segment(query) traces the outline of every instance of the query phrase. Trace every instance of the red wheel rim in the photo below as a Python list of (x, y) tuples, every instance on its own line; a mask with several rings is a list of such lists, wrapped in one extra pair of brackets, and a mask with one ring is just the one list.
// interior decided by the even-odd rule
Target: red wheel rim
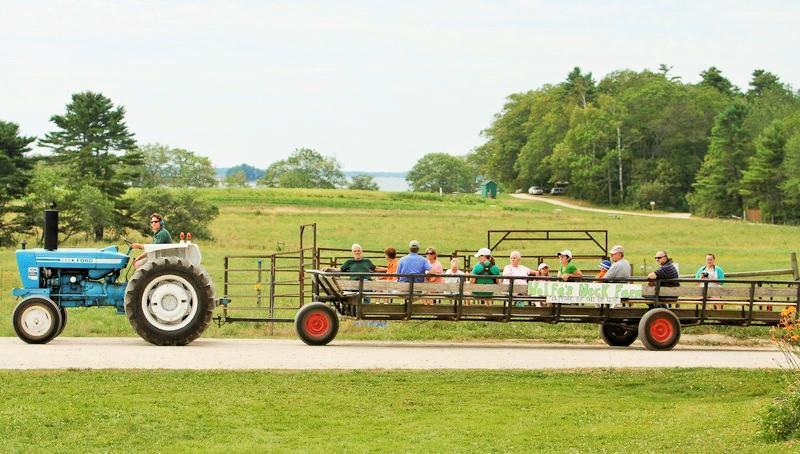
[(649, 327), (650, 336), (653, 341), (660, 343), (668, 342), (674, 335), (675, 330), (673, 324), (668, 320), (664, 318), (659, 318), (653, 321), (652, 321)]
[(323, 336), (330, 328), (330, 320), (328, 316), (321, 311), (315, 311), (308, 315), (305, 320), (305, 329), (308, 334), (312, 336)]

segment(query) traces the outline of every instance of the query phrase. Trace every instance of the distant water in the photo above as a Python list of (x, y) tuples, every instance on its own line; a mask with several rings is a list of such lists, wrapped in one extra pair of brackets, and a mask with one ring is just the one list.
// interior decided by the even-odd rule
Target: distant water
[(379, 185), (380, 191), (389, 192), (404, 192), (410, 189), (408, 184), (404, 177), (373, 177), (373, 180)]

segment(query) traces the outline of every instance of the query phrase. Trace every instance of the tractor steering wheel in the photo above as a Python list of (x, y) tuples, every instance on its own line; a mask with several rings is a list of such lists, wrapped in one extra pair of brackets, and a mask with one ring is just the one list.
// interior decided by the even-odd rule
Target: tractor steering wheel
[(128, 247), (128, 250), (126, 254), (128, 256), (133, 249), (133, 242), (132, 242), (125, 237), (122, 237), (123, 241), (125, 242)]

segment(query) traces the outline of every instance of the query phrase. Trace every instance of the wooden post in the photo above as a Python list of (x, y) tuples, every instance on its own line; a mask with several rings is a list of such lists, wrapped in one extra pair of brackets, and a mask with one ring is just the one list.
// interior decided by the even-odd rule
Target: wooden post
[(800, 280), (800, 274), (798, 270), (798, 265), (797, 256), (796, 252), (791, 252), (790, 255), (791, 266), (792, 272), (793, 280)]

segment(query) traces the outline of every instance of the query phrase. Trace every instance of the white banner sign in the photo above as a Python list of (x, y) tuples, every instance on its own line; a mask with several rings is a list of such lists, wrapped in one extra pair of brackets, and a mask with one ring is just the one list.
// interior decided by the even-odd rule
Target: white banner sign
[(643, 286), (634, 284), (611, 283), (544, 281), (528, 281), (528, 296), (545, 297), (548, 304), (608, 304), (614, 306), (619, 305), (622, 298), (642, 298)]

